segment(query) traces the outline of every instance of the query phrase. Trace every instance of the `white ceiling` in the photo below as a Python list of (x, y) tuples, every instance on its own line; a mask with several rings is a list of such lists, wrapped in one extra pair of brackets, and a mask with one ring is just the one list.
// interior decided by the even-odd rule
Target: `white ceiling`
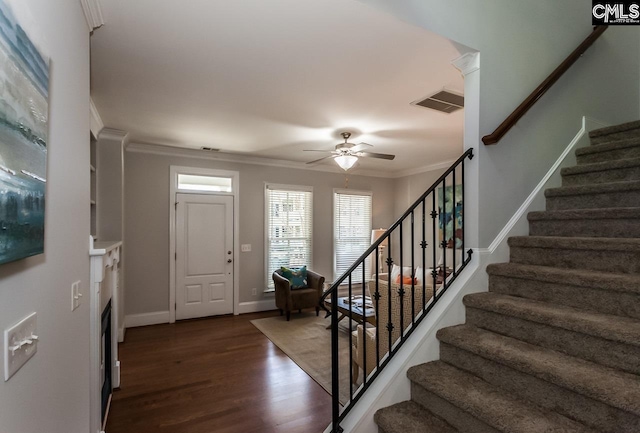
[[(450, 62), (459, 55), (452, 42), (353, 0), (190, 0), (174, 1), (142, 0), (100, 0), (106, 24), (92, 35), (92, 98), (106, 126), (130, 132), (130, 142), (190, 148), (211, 147), (230, 153), (292, 161), (310, 161), (323, 156), (302, 149), (331, 149), (341, 141), (339, 132), (352, 131), (350, 142), (374, 144), (373, 152), (397, 154), (393, 162), (362, 157), (354, 172), (375, 170), (389, 174), (418, 169), (456, 159), (462, 152), (463, 111), (447, 114), (409, 105), (413, 101), (445, 88), (463, 93), (463, 78)], [(336, 165), (330, 160), (321, 164)]]

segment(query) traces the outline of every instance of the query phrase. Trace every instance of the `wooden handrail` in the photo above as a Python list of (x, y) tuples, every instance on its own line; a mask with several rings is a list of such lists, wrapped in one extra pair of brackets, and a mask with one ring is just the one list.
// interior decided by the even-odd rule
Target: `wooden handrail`
[(552, 86), (577, 60), (602, 34), (609, 26), (595, 26), (593, 31), (564, 61), (534, 90), (495, 130), (492, 134), (484, 136), (482, 140), (485, 145), (489, 145), (497, 143), (524, 115)]

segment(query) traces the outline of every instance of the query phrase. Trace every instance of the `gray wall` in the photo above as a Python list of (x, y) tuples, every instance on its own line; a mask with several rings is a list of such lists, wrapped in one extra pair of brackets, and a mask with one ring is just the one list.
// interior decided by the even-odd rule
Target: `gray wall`
[[(201, 167), (236, 171), (240, 172), (239, 239), (241, 244), (252, 244), (252, 252), (240, 253), (240, 302), (258, 301), (264, 299), (261, 291), (265, 289), (264, 274), (264, 194), (265, 182), (313, 186), (313, 209), (314, 227), (313, 250), (313, 268), (331, 280), (333, 268), (333, 188), (345, 188), (345, 175), (341, 173), (332, 173), (256, 165), (223, 162), (207, 159), (158, 155), (130, 151), (125, 153), (125, 176), (127, 180), (125, 195), (125, 242), (127, 271), (125, 285), (127, 289), (126, 314), (137, 314), (168, 310), (169, 286), (169, 165)], [(394, 180), (349, 175), (349, 189), (373, 191), (373, 227), (387, 227), (394, 218)], [(251, 293), (251, 288), (257, 288), (258, 295), (254, 297)]]
[[(85, 433), (89, 430), (89, 303), (86, 295), (79, 309), (71, 313), (71, 284), (80, 279), (82, 293), (88, 295), (89, 265), (88, 248), (89, 220), (89, 33), (79, 0), (27, 0), (12, 2), (28, 8), (50, 58), (49, 129), (45, 237), (45, 254), (0, 266), (0, 330), (6, 329), (32, 312), (37, 312), (38, 333), (40, 338), (36, 355), (7, 382), (0, 380), (0, 431), (10, 433)], [(4, 345), (3, 336), (0, 332), (0, 344)], [(0, 356), (0, 372), (4, 359)]]
[[(483, 146), (478, 135), (476, 142), (466, 144), (476, 148), (475, 160), (479, 166), (479, 248), (488, 246), (580, 128), (580, 118), (585, 115), (611, 124), (639, 118), (640, 72), (638, 26), (612, 26), (516, 126), (497, 146)], [(479, 124), (480, 135), (490, 134), (522, 100), (591, 32), (591, 2), (584, 0), (534, 2), (498, 0), (489, 3), (472, 0), (453, 0), (445, 2), (437, 0), (407, 0), (390, 2), (385, 0), (360, 0), (473, 49), (481, 52)]]

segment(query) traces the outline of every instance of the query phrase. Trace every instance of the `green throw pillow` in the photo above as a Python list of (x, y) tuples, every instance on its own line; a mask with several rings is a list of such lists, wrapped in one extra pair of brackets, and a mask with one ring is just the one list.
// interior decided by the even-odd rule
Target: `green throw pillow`
[(282, 266), (281, 271), (282, 276), (289, 280), (291, 289), (296, 289), (303, 288), (307, 287), (307, 269), (305, 265), (299, 268), (289, 268)]

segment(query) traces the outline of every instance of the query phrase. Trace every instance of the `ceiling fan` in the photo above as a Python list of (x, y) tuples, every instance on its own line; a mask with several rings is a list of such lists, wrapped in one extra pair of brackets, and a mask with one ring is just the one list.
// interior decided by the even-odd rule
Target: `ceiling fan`
[(348, 140), (351, 136), (351, 132), (342, 132), (341, 135), (344, 139), (344, 143), (337, 144), (334, 151), (316, 150), (305, 150), (305, 151), (333, 153), (333, 155), (324, 157), (313, 161), (307, 162), (307, 164), (313, 164), (332, 157), (338, 165), (347, 172), (358, 160), (359, 157), (366, 157), (390, 160), (394, 159), (395, 155), (368, 152), (364, 150), (374, 146), (367, 143), (358, 143), (360, 144), (349, 143)]

